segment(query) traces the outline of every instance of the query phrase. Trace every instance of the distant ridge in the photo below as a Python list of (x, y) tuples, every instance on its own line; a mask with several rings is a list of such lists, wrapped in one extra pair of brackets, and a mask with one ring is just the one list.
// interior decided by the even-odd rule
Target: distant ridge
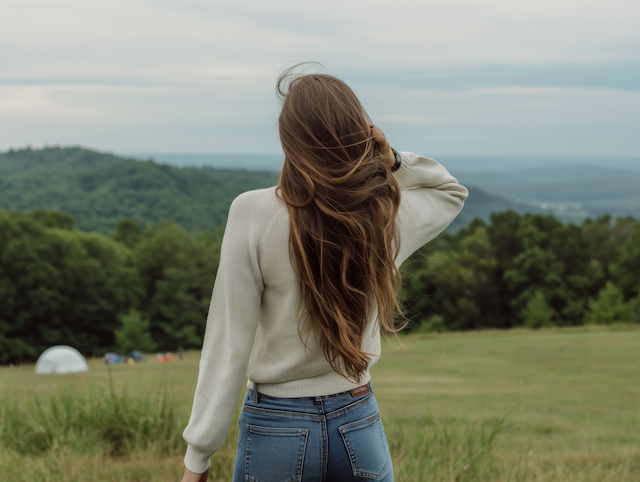
[(460, 182), (475, 185), (487, 191), (501, 194), (516, 201), (538, 207), (545, 205), (549, 211), (565, 219), (578, 220), (584, 217), (597, 217), (607, 213), (616, 216), (637, 216), (640, 211), (640, 171), (627, 170), (604, 165), (578, 165), (574, 166), (557, 166), (545, 168), (533, 168), (503, 172), (461, 172), (458, 177)]
[(146, 160), (150, 159), (161, 164), (166, 164), (178, 167), (204, 167), (255, 170), (272, 171), (279, 170), (283, 163), (283, 155), (277, 154), (256, 154), (250, 153), (246, 154), (230, 153), (133, 153), (129, 154), (123, 154), (123, 156), (139, 160)]
[(0, 208), (8, 210), (29, 211), (37, 209), (58, 210), (73, 216), (78, 227), (83, 230), (110, 233), (119, 219), (128, 218), (142, 225), (169, 217), (191, 232), (214, 229), (225, 222), (230, 202), (242, 191), (272, 186), (276, 179), (272, 172), (212, 169), (178, 168), (147, 161), (139, 161), (78, 147), (53, 147), (37, 150), (23, 149), (0, 154)]
[[(640, 157), (570, 156), (531, 156), (513, 155), (489, 156), (485, 155), (471, 156), (433, 155), (427, 154), (442, 163), (463, 184), (470, 185), (502, 198), (506, 203), (508, 199), (516, 202), (515, 210), (531, 212), (543, 212), (552, 214), (567, 222), (579, 222), (586, 217), (597, 217), (607, 213), (616, 216), (636, 216), (640, 209)], [(284, 161), (281, 154), (173, 154), (149, 154), (158, 162), (174, 165), (204, 165), (243, 168), (254, 171), (257, 167), (279, 169)]]
[[(444, 164), (452, 173), (457, 174), (463, 172), (483, 173), (492, 172), (521, 172), (531, 170), (545, 171), (551, 169), (566, 168), (575, 172), (583, 166), (590, 166), (630, 171), (640, 173), (640, 157), (574, 156), (534, 156), (512, 155), (439, 155), (435, 153), (426, 153), (420, 152), (420, 154), (430, 157)], [(124, 157), (145, 160), (151, 159), (159, 163), (172, 165), (181, 167), (185, 166), (194, 167), (206, 166), (217, 167), (231, 167), (255, 170), (279, 170), (282, 165), (284, 157), (282, 153), (182, 153), (125, 152), (117, 154)]]
[[(213, 230), (225, 222), (231, 202), (240, 192), (274, 186), (278, 179), (278, 172), (168, 166), (151, 161), (136, 160), (80, 147), (50, 147), (50, 148), (16, 150), (0, 154), (0, 208), (8, 210), (29, 211), (37, 209), (58, 210), (73, 216), (79, 229), (109, 234), (120, 219), (127, 218), (143, 225), (170, 217), (189, 231)], [(522, 205), (468, 185), (471, 194), (460, 216), (452, 223), (451, 230), (464, 225), (476, 217), (487, 219), (491, 213), (511, 209), (521, 212), (541, 212), (539, 208)]]

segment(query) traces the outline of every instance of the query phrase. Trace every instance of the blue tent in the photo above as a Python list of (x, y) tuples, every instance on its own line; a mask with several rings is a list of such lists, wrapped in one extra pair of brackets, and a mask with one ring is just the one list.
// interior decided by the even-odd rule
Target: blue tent
[(118, 354), (114, 352), (110, 352), (106, 354), (105, 355), (103, 359), (104, 364), (107, 364), (112, 365), (117, 364), (123, 361), (121, 356)]
[(131, 358), (137, 362), (141, 362), (146, 361), (146, 357), (145, 357), (144, 353), (138, 350), (132, 350), (128, 355), (129, 358)]

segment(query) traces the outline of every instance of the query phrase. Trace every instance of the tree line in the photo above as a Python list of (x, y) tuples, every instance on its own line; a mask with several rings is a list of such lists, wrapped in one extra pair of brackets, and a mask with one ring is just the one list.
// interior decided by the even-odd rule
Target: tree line
[(57, 344), (71, 345), (87, 356), (100, 356), (113, 349), (126, 353), (131, 349), (173, 351), (181, 344), (184, 348), (201, 346), (210, 298), (218, 264), (223, 226), (212, 232), (204, 231), (197, 235), (189, 234), (173, 221), (163, 221), (151, 224), (144, 229), (130, 220), (120, 220), (111, 236), (75, 230), (73, 218), (58, 212), (35, 211), (30, 213), (0, 211), (0, 363), (16, 363), (37, 358), (44, 349)]
[(594, 219), (586, 219), (579, 225), (562, 223), (551, 215), (522, 214), (507, 211), (492, 214), (489, 223), (477, 218), (468, 226), (453, 233), (446, 233), (414, 254), (408, 261), (404, 286), (411, 311), (420, 322), (420, 329), (427, 331), (469, 330), (489, 328), (568, 326), (595, 323), (640, 322), (640, 222), (632, 217), (616, 218), (607, 215)]
[[(101, 356), (111, 349), (126, 352), (133, 348), (145, 351), (201, 348), (210, 299), (218, 265), (224, 226), (192, 235), (169, 219), (142, 227), (129, 219), (119, 221), (110, 236), (76, 230), (73, 218), (57, 211), (10, 212), (0, 210), (0, 364), (35, 360), (44, 349), (57, 344), (71, 345), (87, 356)], [(551, 216), (524, 214), (507, 211), (492, 215), (489, 223), (476, 218), (469, 226), (452, 233), (447, 232), (417, 251), (403, 265), (403, 297), (415, 331), (439, 331), (583, 324), (590, 323), (640, 322), (640, 222), (634, 219), (605, 216), (576, 225), (562, 223)]]

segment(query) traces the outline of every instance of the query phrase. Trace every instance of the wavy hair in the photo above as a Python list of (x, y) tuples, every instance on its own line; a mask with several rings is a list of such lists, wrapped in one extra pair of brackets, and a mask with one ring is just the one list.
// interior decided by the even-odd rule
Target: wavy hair
[(276, 88), (282, 107), (279, 117), (279, 134), (285, 158), (275, 193), (286, 203), (289, 215), (289, 249), (293, 248), (295, 271), (300, 280), (309, 319), (307, 334), (313, 328), (325, 357), (335, 372), (359, 383), (373, 355), (361, 349), (362, 338), (369, 318), (377, 305), (379, 332), (386, 336), (393, 334), (398, 341), (397, 333), (407, 326), (408, 322), (396, 327), (395, 310), (404, 318), (404, 312), (400, 301), (402, 275), (394, 263), (401, 245), (396, 221), (401, 197), (399, 185), (379, 151), (370, 131), (370, 118), (354, 93), (344, 82), (333, 76), (317, 73), (308, 74), (296, 73), (299, 63), (280, 74)]

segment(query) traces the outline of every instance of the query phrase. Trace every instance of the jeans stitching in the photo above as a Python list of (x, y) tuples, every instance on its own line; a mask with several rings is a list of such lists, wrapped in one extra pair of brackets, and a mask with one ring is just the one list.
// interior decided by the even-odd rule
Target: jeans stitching
[[(339, 431), (348, 454), (354, 476), (358, 476), (371, 478), (377, 480), (381, 477), (388, 464), (389, 460), (387, 456), (386, 459), (378, 474), (371, 473), (360, 469), (358, 465), (350, 438), (349, 433), (339, 430)], [(341, 428), (352, 425), (356, 425), (365, 421), (374, 420), (370, 423), (364, 424), (367, 426), (378, 423), (382, 442), (385, 452), (387, 447), (386, 439), (383, 435), (381, 418), (378, 410), (376, 414), (357, 421), (351, 422), (340, 427)]]
[(244, 413), (241, 409), (241, 412), (239, 416), (238, 425), (239, 430), (238, 435), (237, 445), (236, 452), (236, 457), (238, 456), (240, 445), (241, 436), (242, 422)]
[(368, 425), (364, 422), (368, 422), (369, 425), (371, 425), (377, 421), (380, 417), (380, 415), (379, 411), (375, 411), (377, 412), (368, 417), (342, 425), (341, 428), (344, 428), (349, 427), (355, 425)]
[(271, 415), (288, 417), (303, 418), (315, 420), (322, 420), (324, 417), (321, 415), (317, 415), (308, 413), (292, 412), (281, 410), (268, 409), (258, 408), (252, 406), (246, 405), (245, 410), (255, 413), (259, 413)]
[(296, 478), (298, 482), (301, 480), (303, 471), (305, 454), (306, 454), (306, 449), (308, 441), (308, 436), (309, 432), (308, 430), (304, 432), (304, 437), (305, 437), (303, 446), (301, 446), (302, 450), (299, 449), (299, 454), (297, 467), (296, 474)]
[(249, 474), (250, 449), (251, 441), (251, 435), (248, 426), (246, 427), (247, 431), (247, 440), (245, 456), (245, 481), (249, 482), (251, 478)]
[[(382, 426), (382, 420), (379, 416), (378, 421), (378, 422), (381, 438), (385, 452), (387, 451), (387, 442), (386, 437), (384, 434)], [(385, 469), (389, 461), (389, 457), (386, 457), (385, 463), (381, 469), (380, 472), (380, 476), (381, 476)]]
[(351, 404), (326, 414), (327, 419), (335, 417), (359, 407), (364, 404), (372, 400), (373, 398), (373, 394), (369, 393), (362, 399), (355, 402)]
[(342, 408), (328, 413), (324, 415), (308, 413), (285, 411), (287, 410), (267, 409), (254, 407), (250, 405), (245, 405), (243, 409), (255, 413), (260, 413), (272, 415), (281, 416), (300, 418), (304, 418), (316, 420), (322, 420), (323, 418), (330, 419), (352, 410), (372, 400), (372, 394), (368, 394), (364, 398)]
[(354, 459), (353, 451), (351, 449), (351, 445), (350, 441), (347, 436), (346, 438), (342, 432), (340, 432), (341, 437), (345, 446), (350, 462), (352, 470), (354, 476), (358, 476), (357, 469), (357, 464)]
[(362, 470), (359, 467), (357, 463), (351, 442), (347, 433), (341, 433), (343, 441), (346, 447), (352, 467), (353, 475), (355, 476), (366, 477), (371, 478), (377, 480), (381, 477), (388, 463), (388, 458), (386, 459), (384, 464), (380, 470), (380, 474), (376, 474)]
[(304, 429), (285, 427), (268, 427), (251, 424), (247, 424), (247, 427), (250, 433), (257, 434), (286, 434), (291, 434), (295, 433), (299, 435), (305, 434), (300, 430), (306, 430)]
[[(302, 477), (302, 473), (304, 465), (304, 461), (308, 439), (309, 429), (303, 429), (297, 433), (299, 433), (299, 441), (294, 480), (291, 482), (300, 482)], [(250, 451), (251, 439), (251, 434), (256, 432), (252, 432), (251, 429), (254, 425), (248, 424), (246, 425), (247, 431), (247, 439), (245, 463), (245, 481), (250, 482), (259, 482), (249, 474)], [(272, 429), (274, 427), (265, 427), (255, 426), (257, 428), (268, 428)], [(297, 429), (286, 429), (289, 430), (299, 430)], [(273, 431), (270, 433), (278, 433)]]
[(324, 418), (321, 423), (322, 437), (322, 441), (323, 445), (322, 449), (323, 457), (321, 471), (321, 481), (324, 482), (326, 481), (327, 470), (328, 458), (328, 435), (326, 418)]

